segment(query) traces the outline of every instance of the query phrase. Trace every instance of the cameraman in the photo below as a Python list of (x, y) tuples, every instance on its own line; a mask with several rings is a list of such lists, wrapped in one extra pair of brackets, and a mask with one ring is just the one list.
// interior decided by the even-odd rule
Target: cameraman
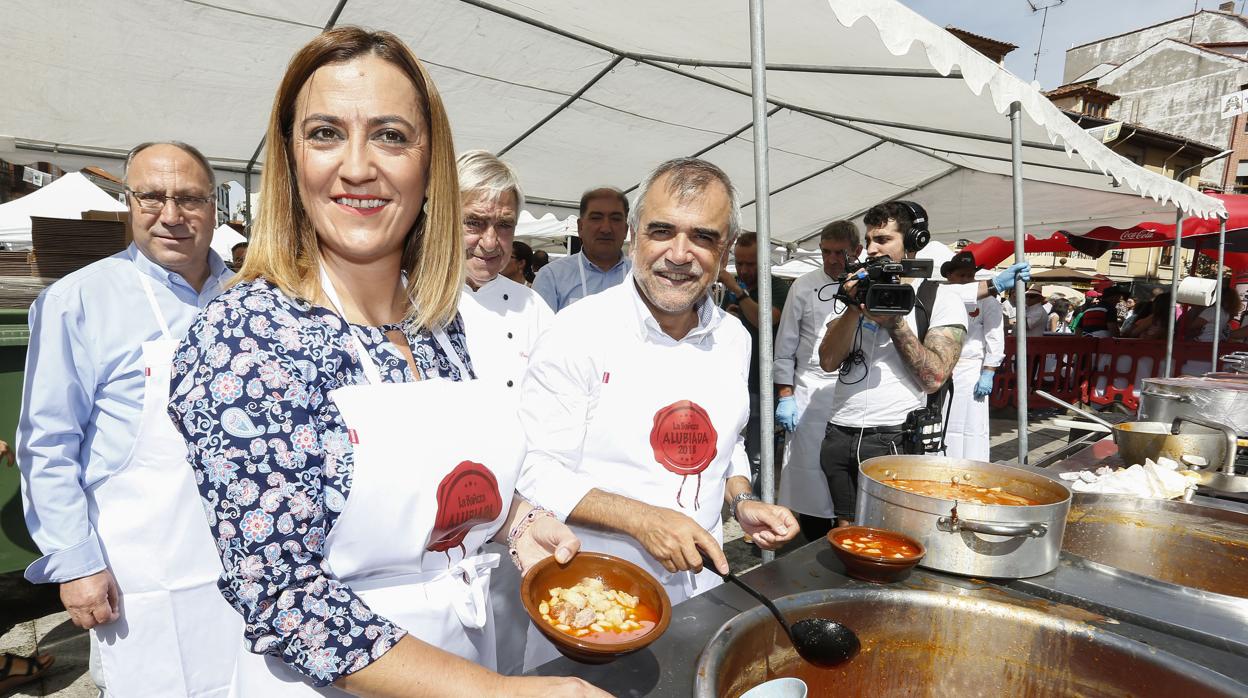
[[(927, 405), (927, 395), (940, 389), (948, 380), (961, 352), (968, 319), (961, 294), (943, 285), (924, 293), (923, 285), (937, 282), (908, 279), (919, 300), (906, 316), (871, 314), (860, 304), (849, 304), (844, 313), (831, 320), (819, 348), (820, 367), (826, 371), (840, 371), (830, 418), (821, 447), (820, 462), (830, 488), (838, 525), (848, 525), (854, 519), (859, 461), (881, 455), (904, 453), (911, 449), (904, 428), (909, 414)], [(893, 260), (912, 259), (930, 240), (925, 211), (913, 202), (896, 201), (875, 206), (864, 214), (868, 258), (887, 256)], [(1015, 275), (1029, 279), (1029, 265), (1021, 263), (1009, 268), (991, 282), (967, 290), (972, 295), (985, 296), (1012, 285)], [(865, 273), (860, 271), (841, 286), (844, 297), (860, 300), (857, 286)], [(926, 313), (927, 335), (920, 341), (916, 314)], [(924, 295), (931, 297), (931, 307), (923, 306)]]

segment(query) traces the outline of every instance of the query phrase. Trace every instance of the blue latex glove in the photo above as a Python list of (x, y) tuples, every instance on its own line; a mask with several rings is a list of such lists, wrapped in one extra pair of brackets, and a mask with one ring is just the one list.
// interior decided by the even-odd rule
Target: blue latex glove
[(776, 421), (784, 427), (787, 431), (791, 432), (795, 431), (797, 425), (798, 417), (796, 402), (795, 397), (791, 396), (780, 397), (776, 410)]
[(1012, 265), (992, 279), (993, 285), (999, 294), (1003, 294), (1008, 290), (1014, 288), (1015, 284), (1015, 277), (1019, 278), (1025, 282), (1030, 281), (1030, 272), (1031, 268), (1029, 262), (1025, 261)]
[(985, 369), (981, 371), (981, 375), (974, 389), (974, 396), (977, 401), (983, 401), (986, 397), (990, 395), (993, 389), (995, 377), (995, 372), (991, 370)]

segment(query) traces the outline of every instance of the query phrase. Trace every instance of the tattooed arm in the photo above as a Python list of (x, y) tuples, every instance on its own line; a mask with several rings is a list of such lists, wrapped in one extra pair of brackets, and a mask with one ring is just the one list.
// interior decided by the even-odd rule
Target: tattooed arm
[(965, 334), (965, 327), (953, 325), (930, 328), (925, 341), (921, 343), (907, 323), (899, 322), (889, 329), (894, 345), (908, 371), (919, 383), (926, 394), (934, 393), (948, 380), (960, 355)]

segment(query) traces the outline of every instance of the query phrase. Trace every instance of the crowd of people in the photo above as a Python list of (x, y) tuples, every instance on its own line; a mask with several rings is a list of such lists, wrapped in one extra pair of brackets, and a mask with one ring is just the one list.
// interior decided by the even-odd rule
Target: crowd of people
[[(725, 507), (757, 548), (775, 550), (798, 535), (854, 522), (858, 463), (877, 454), (931, 452), (987, 459), (987, 397), (1003, 352), (1000, 295), (1029, 276), (1026, 262), (979, 282), (974, 257), (961, 254), (940, 268), (948, 283), (914, 279), (915, 307), (905, 314), (878, 312), (863, 301), (864, 274), (845, 271), (859, 256), (913, 259), (929, 240), (927, 213), (914, 201), (887, 201), (868, 210), (862, 222), (832, 221), (820, 233), (821, 266), (791, 285), (775, 284), (769, 310), (758, 303), (757, 236), (742, 230), (738, 192), (723, 170), (704, 160), (680, 157), (655, 166), (631, 200), (615, 187), (592, 187), (580, 198), (579, 252), (553, 260), (513, 238), (525, 194), (515, 170), (485, 150), (456, 153), (439, 92), (421, 63), (393, 34), (343, 27), (320, 34), (292, 57), (268, 118), (260, 216), (228, 264), (209, 248), (215, 221), (213, 169), (198, 149), (184, 142), (140, 143), (127, 158), (124, 174), (133, 242), (126, 250), (63, 278), (35, 301), (17, 445), (27, 526), (44, 555), (25, 570), (33, 583), (55, 584), (73, 623), (92, 632), (92, 677), (108, 696), (428, 695), (606, 696), (577, 678), (519, 676), (557, 656), (554, 647), (532, 628), (518, 598), (522, 574), (549, 556), (565, 564), (583, 549), (611, 553), (648, 569), (676, 603), (716, 586), (729, 568), (722, 548)], [(774, 408), (788, 438), (777, 505), (763, 502), (757, 491), (761, 410)], [(756, 348), (768, 311), (775, 336), (776, 405), (761, 405)], [(944, 436), (933, 443), (921, 427), (934, 412)]]
[[(1056, 294), (1046, 297), (1039, 288), (1029, 288), (1026, 293), (1022, 328), (1028, 336), (1073, 335), (1103, 338), (1162, 339), (1167, 337), (1172, 292), (1159, 286), (1136, 298), (1125, 287), (1114, 285), (1101, 291), (1089, 290), (1079, 298), (1070, 298)], [(1179, 304), (1174, 315), (1180, 338), (1187, 341), (1211, 342), (1215, 332), (1215, 308)], [(1242, 340), (1248, 336), (1243, 316), (1243, 299), (1229, 282), (1224, 282), (1221, 290), (1219, 335), (1222, 340)], [(1008, 331), (1016, 331), (1015, 310), (1007, 300), (1003, 304)]]

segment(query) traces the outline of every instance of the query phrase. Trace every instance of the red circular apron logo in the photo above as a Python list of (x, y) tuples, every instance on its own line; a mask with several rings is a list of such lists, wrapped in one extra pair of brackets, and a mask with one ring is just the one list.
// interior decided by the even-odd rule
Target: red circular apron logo
[(683, 477), (676, 496), (677, 506), (684, 507), (680, 500), (685, 481), (689, 475), (697, 476), (694, 506), (695, 510), (699, 507), (698, 500), (700, 493), (700, 475), (710, 464), (717, 454), (717, 434), (705, 409), (689, 400), (681, 400), (659, 410), (654, 417), (650, 440), (656, 461), (669, 471)]
[(434, 525), (426, 551), (446, 553), (449, 561), (449, 550), (458, 547), (463, 555), (463, 543), (468, 533), (474, 526), (492, 521), (498, 517), (503, 508), (496, 478), (484, 464), (464, 460), (443, 478), (437, 489), (437, 510)]

